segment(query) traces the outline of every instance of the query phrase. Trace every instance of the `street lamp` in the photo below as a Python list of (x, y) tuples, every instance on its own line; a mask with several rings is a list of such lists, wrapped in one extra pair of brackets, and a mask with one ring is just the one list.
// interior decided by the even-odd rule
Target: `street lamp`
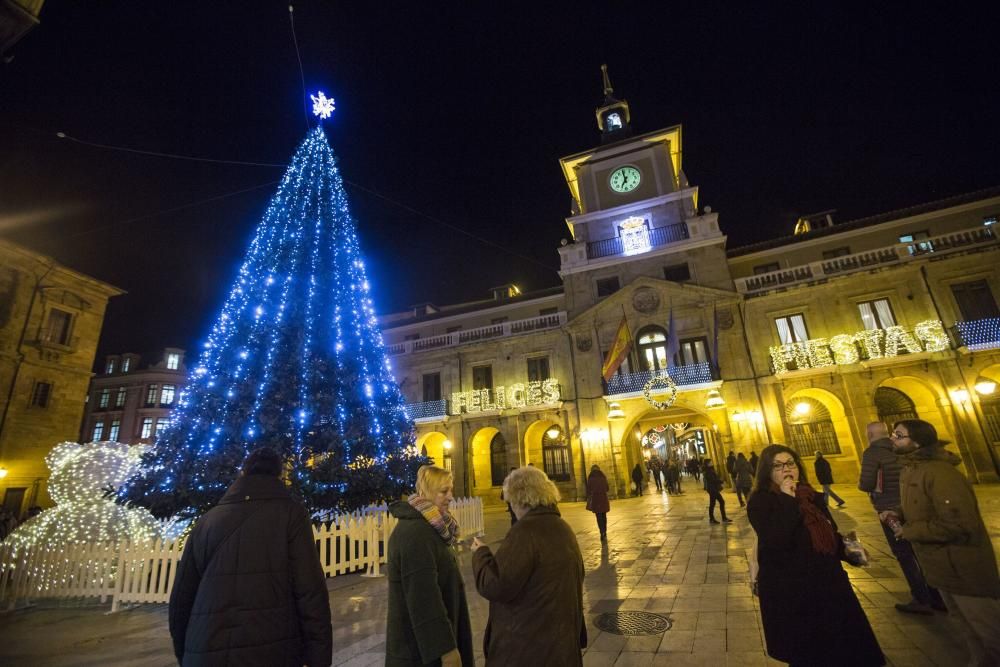
[(442, 446), (445, 451), (449, 451), (451, 450), (453, 445), (451, 441), (447, 439), (445, 439), (442, 444)]
[(955, 402), (964, 403), (969, 402), (970, 394), (968, 390), (963, 388), (953, 390), (949, 393)]
[(725, 406), (725, 402), (720, 393), (717, 389), (713, 389), (708, 392), (706, 403), (706, 408), (710, 409), (723, 407)]
[(625, 414), (623, 410), (618, 402), (610, 402), (608, 405), (609, 410), (608, 411), (607, 420), (620, 420), (625, 418)]
[(979, 376), (976, 380), (974, 386), (977, 393), (982, 396), (988, 396), (993, 394), (996, 390), (997, 386), (997, 382), (985, 376)]
[(2, 479), (6, 478), (9, 472), (7, 468), (2, 466), (0, 466), (0, 479)]

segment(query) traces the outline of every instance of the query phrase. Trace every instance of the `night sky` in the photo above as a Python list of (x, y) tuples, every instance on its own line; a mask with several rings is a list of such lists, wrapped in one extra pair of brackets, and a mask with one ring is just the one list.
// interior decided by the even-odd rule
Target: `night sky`
[[(342, 3), (314, 0), (296, 3), (295, 18), (306, 86), (336, 98), (338, 110), (326, 128), (346, 179), (380, 313), (427, 301), (445, 303), (482, 298), (489, 287), (511, 281), (528, 290), (559, 284), (557, 249), (570, 203), (557, 159), (599, 143), (594, 111), (602, 98), (599, 65), (608, 62), (616, 96), (629, 100), (637, 134), (683, 123), (685, 173), (700, 190), (700, 204), (713, 206), (732, 247), (788, 233), (797, 216), (831, 208), (839, 222), (1000, 184), (1000, 107), (994, 15), (953, 16), (907, 5), (906, 15), (880, 9), (800, 8), (771, 14), (759, 4), (720, 13), (671, 6), (657, 13), (638, 13), (639, 3), (584, 3)], [(14, 48), (15, 60), (0, 67), (0, 234), (128, 291), (110, 304), (98, 355), (134, 350), (149, 357), (168, 344), (194, 349), (215, 318), (247, 244), (283, 169), (170, 159), (89, 146), (56, 136), (57, 131), (96, 144), (221, 160), (284, 164), (304, 135), (303, 95), (285, 2), (50, 2), (43, 7), (40, 25)]]

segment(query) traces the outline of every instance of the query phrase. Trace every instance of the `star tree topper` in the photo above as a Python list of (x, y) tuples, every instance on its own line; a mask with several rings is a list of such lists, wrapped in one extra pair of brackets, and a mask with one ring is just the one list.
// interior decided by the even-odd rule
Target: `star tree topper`
[(310, 96), (313, 102), (313, 113), (322, 119), (326, 119), (330, 117), (335, 109), (334, 98), (327, 98), (323, 92), (319, 90), (318, 95), (312, 95)]

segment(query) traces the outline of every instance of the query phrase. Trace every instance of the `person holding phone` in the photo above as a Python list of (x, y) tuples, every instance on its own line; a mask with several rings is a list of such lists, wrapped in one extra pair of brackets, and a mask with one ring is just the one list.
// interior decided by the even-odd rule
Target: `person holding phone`
[(761, 453), (753, 491), (747, 503), (748, 518), (758, 537), (758, 567), (757, 586), (767, 652), (771, 657), (794, 665), (867, 667), (884, 665), (886, 660), (840, 561), (844, 559), (857, 565), (861, 562), (856, 555), (847, 553), (834, 521), (822, 498), (809, 484), (799, 453), (783, 445), (769, 445)]

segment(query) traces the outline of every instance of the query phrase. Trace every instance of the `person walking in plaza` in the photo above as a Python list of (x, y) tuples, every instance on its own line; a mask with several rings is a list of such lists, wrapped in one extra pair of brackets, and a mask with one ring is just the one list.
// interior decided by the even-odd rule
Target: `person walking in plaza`
[(453, 480), (451, 471), (426, 464), (418, 469), (415, 493), (406, 500), (389, 504), (389, 512), (399, 521), (389, 539), (387, 550), (388, 605), (385, 642), (387, 667), (416, 667), (420, 665), (439, 664), (443, 667), (474, 667), (474, 654), (471, 626), (465, 590), (456, 554), (459, 526), (448, 510), (453, 497)]
[(689, 474), (695, 478), (695, 480), (700, 481), (701, 467), (700, 463), (697, 457), (693, 457), (687, 460), (687, 469)]
[(725, 502), (721, 494), (723, 483), (716, 472), (711, 459), (705, 459), (703, 463), (703, 469), (704, 487), (709, 496), (709, 523), (714, 524), (720, 523), (715, 518), (715, 506), (717, 502), (720, 508), (721, 518), (723, 523), (729, 523), (732, 521), (726, 517)]
[(736, 461), (736, 457), (735, 453), (732, 449), (727, 456), (725, 466), (726, 466), (726, 470), (731, 481), (734, 474)]
[(651, 473), (658, 492), (662, 492), (663, 486), (661, 474), (664, 469), (663, 462), (654, 454), (650, 459), (647, 464), (648, 469)]
[[(517, 518), (509, 501), (506, 504), (510, 519), (510, 525), (513, 526), (517, 522)], [(511, 467), (510, 472), (516, 471), (516, 467)], [(504, 496), (501, 490), (501, 500), (505, 500)]]
[(745, 507), (745, 501), (748, 497), (752, 486), (752, 482), (753, 478), (751, 464), (741, 451), (737, 456), (736, 463), (734, 467), (733, 480), (736, 493), (741, 507)]
[(595, 514), (601, 541), (607, 542), (607, 514), (610, 510), (609, 491), (609, 485), (606, 477), (597, 464), (593, 464), (586, 484), (587, 500), (586, 508)]
[(772, 658), (794, 665), (807, 665), (811, 667), (878, 666), (885, 664), (885, 659), (872, 629), (840, 561), (850, 559), (859, 564), (857, 556), (846, 552), (835, 523), (820, 494), (810, 486), (799, 454), (782, 445), (770, 445), (763, 450), (747, 510), (749, 520), (757, 536), (758, 575), (757, 588), (767, 652)]
[(477, 538), (473, 540), (472, 564), (477, 592), (489, 601), (489, 615), (484, 636), (484, 653), (487, 665), (538, 665), (579, 666), (583, 664), (581, 650), (588, 645), (583, 608), (583, 559), (574, 531), (561, 517), (558, 509), (559, 491), (542, 471), (531, 468), (520, 468), (508, 476), (504, 483), (505, 496), (510, 499), (519, 520), (502, 541), (495, 554)]
[(814, 468), (818, 483), (823, 487), (823, 502), (828, 505), (830, 496), (837, 501), (837, 507), (840, 508), (845, 505), (845, 501), (834, 492), (831, 487), (834, 482), (830, 465), (823, 455), (821, 451), (817, 450), (815, 456)]
[(632, 480), (636, 488), (635, 495), (639, 496), (643, 495), (643, 488), (645, 485), (645, 476), (643, 472), (641, 463), (636, 463), (631, 473)]
[(671, 458), (667, 465), (666, 474), (668, 486), (668, 490), (675, 495), (680, 495), (683, 493), (681, 489), (680, 468), (679, 464), (676, 458)]
[(956, 468), (961, 459), (945, 449), (946, 441), (939, 440), (935, 427), (924, 420), (908, 419), (895, 423), (892, 435), (895, 450), (903, 466), (900, 477), (900, 506), (898, 510), (883, 512), (879, 517), (892, 528), (894, 536), (911, 542), (929, 585), (938, 589), (948, 609), (950, 619), (967, 644), (970, 654), (969, 666), (1000, 665), (1000, 577), (991, 540), (984, 524), (975, 493), (965, 476)]
[[(902, 466), (893, 450), (893, 445), (886, 425), (881, 422), (871, 422), (866, 429), (869, 446), (863, 453), (858, 488), (868, 493), (875, 510), (880, 513), (896, 509), (900, 504), (900, 474)], [(913, 548), (908, 540), (896, 538), (891, 529), (884, 523), (880, 522), (887, 541), (893, 554), (897, 560), (908, 584), (912, 598), (908, 603), (895, 603), (895, 608), (902, 612), (933, 616), (934, 610), (946, 611), (941, 595), (927, 583)]]
[(750, 453), (749, 461), (751, 468), (752, 474), (756, 474), (758, 463), (758, 457), (754, 450), (751, 450), (751, 455)]
[(284, 461), (270, 447), (253, 450), (243, 464), (241, 473), (216, 506), (199, 518), (186, 541), (169, 599), (169, 628), (179, 665), (246, 665), (302, 667), (326, 667), (332, 664), (332, 632), (329, 596), (314, 541), (312, 523), (304, 506), (292, 497), (281, 477)]

